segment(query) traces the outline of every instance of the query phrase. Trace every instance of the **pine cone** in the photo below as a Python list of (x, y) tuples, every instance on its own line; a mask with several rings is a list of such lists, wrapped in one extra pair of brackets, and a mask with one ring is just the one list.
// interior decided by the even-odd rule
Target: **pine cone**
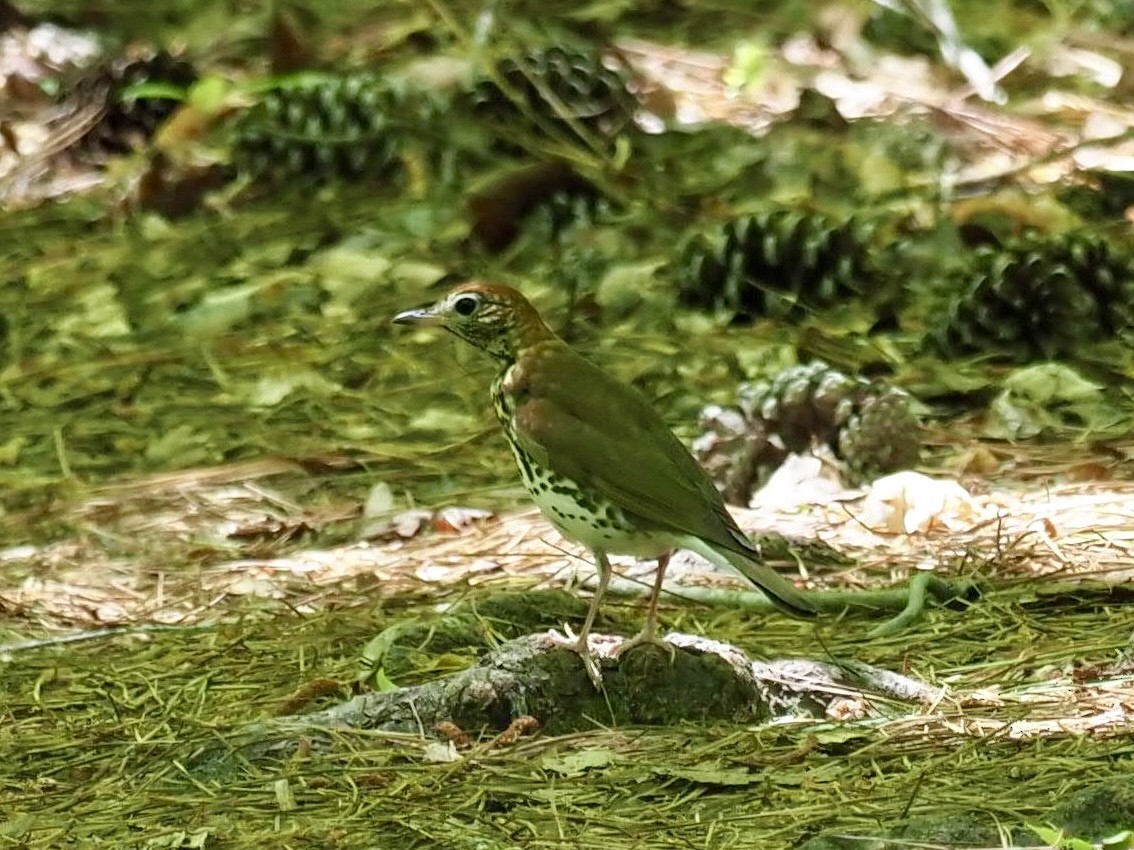
[(917, 422), (911, 411), (911, 399), (905, 392), (860, 378), (849, 377), (818, 361), (784, 370), (769, 383), (741, 386), (737, 408), (705, 408), (701, 423), (710, 430), (695, 442), (694, 451), (731, 502), (746, 503), (760, 480), (790, 452), (804, 452), (817, 444), (826, 446), (845, 463), (852, 479), (865, 479), (908, 467), (916, 462), (920, 448)]
[(435, 106), (428, 96), (398, 91), (371, 77), (355, 76), (325, 79), (309, 85), (274, 90), (241, 117), (234, 131), (234, 159), (242, 168), (256, 176), (304, 175), (329, 179), (386, 173), (396, 162), (408, 137), (431, 121)]
[(1107, 239), (1085, 233), (1071, 233), (1054, 242), (1035, 240), (1048, 257), (1049, 261), (1063, 265), (1090, 294), (1095, 303), (1100, 329), (1107, 337), (1134, 324), (1134, 252), (1120, 250)]
[(917, 462), (920, 452), (917, 423), (910, 410), (910, 397), (905, 393), (891, 388), (876, 394), (866, 394), (858, 402), (838, 432), (836, 454), (845, 461), (854, 478), (867, 480), (895, 471), (909, 468)]
[(580, 228), (592, 227), (601, 222), (610, 220), (615, 215), (615, 208), (611, 201), (597, 192), (588, 193), (559, 191), (550, 196), (546, 201), (533, 210), (532, 217), (540, 220), (538, 225), (546, 227), (549, 233), (560, 240), (571, 235)]
[(781, 445), (772, 442), (764, 431), (738, 408), (709, 405), (700, 412), (699, 423), (702, 433), (692, 444), (693, 453), (716, 483), (726, 501), (735, 504), (747, 504), (751, 495), (757, 488), (762, 472), (778, 465), (787, 456)]
[(630, 73), (625, 65), (591, 48), (570, 49), (562, 46), (552, 46), (534, 50), (522, 55), (506, 57), (496, 63), (494, 75), (477, 83), (472, 94), (479, 115), (513, 131), (518, 123), (539, 134), (577, 140), (580, 130), (610, 139), (632, 127), (638, 103), (629, 88)]
[(1134, 255), (1120, 251), (1104, 239), (1087, 234), (1074, 233), (1054, 238), (1028, 234), (1002, 247), (982, 247), (975, 254), (972, 271), (965, 273), (963, 293), (948, 307), (945, 320), (932, 335), (938, 347), (946, 354), (996, 353), (1020, 362), (1072, 354), (1079, 345), (1114, 336), (1118, 330), (1130, 326), (1134, 317)]
[(197, 80), (197, 73), (190, 63), (162, 51), (138, 57), (122, 58), (88, 72), (71, 87), (70, 99), (78, 104), (96, 102), (103, 103), (101, 114), (71, 150), (79, 159), (103, 162), (110, 156), (129, 153), (145, 146), (157, 130), (179, 105), (180, 99), (160, 96), (123, 97), (132, 87), (145, 83), (165, 84), (178, 89), (185, 89)]
[(523, 226), (538, 225), (545, 235), (557, 241), (577, 225), (585, 226), (598, 220), (607, 218), (613, 211), (611, 202), (603, 196), (597, 187), (560, 160), (527, 164), (502, 175), (468, 195), (467, 204), (472, 221), (471, 232), (490, 251), (499, 251), (511, 244)]
[(853, 397), (861, 382), (840, 373), (819, 360), (808, 364), (783, 369), (770, 383), (742, 385), (739, 393), (741, 409), (752, 419), (763, 423), (767, 430), (779, 437), (788, 451), (795, 452), (805, 451), (815, 442), (832, 443), (839, 426), (849, 418)]
[(796, 320), (814, 310), (859, 297), (872, 290), (882, 275), (871, 260), (873, 224), (853, 219), (837, 222), (813, 213), (781, 210), (740, 217), (729, 222), (714, 236), (696, 235), (685, 244), (678, 262), (678, 278), (683, 302), (700, 307), (725, 307), (744, 319), (763, 317)]

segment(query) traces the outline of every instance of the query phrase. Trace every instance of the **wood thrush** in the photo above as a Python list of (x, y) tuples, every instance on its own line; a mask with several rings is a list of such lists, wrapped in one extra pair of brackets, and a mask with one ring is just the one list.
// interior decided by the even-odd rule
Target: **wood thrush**
[(728, 512), (711, 479), (650, 405), (646, 397), (583, 358), (553, 333), (522, 294), (506, 286), (482, 282), (460, 284), (432, 306), (397, 314), (394, 323), (439, 326), (498, 359), (501, 369), (492, 386), (493, 405), (515, 455), (525, 487), (544, 515), (564, 536), (588, 547), (593, 552), (600, 580), (574, 648), (588, 661), (588, 636), (611, 575), (608, 553), (658, 559), (644, 630), (617, 650), (655, 640), (657, 605), (667, 563), (674, 549), (688, 549), (755, 584), (782, 610), (796, 616), (814, 616), (816, 607), (799, 591), (767, 565)]

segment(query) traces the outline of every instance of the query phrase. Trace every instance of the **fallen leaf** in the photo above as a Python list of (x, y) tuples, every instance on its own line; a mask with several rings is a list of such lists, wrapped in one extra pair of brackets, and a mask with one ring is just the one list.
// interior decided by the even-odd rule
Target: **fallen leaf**
[(493, 517), (495, 512), (477, 508), (465, 508), (452, 506), (439, 510), (433, 517), (433, 526), (435, 530), (446, 532), (459, 532), (479, 522)]
[(925, 532), (936, 526), (952, 529), (969, 528), (980, 514), (980, 508), (965, 489), (955, 481), (939, 480), (911, 471), (904, 471), (875, 481), (862, 504), (857, 520), (876, 532), (889, 534)]
[(423, 751), (423, 758), (425, 762), (440, 763), (451, 763), (460, 760), (461, 757), (451, 739), (443, 742), (437, 741), (432, 741), (426, 744)]
[(834, 464), (825, 463), (823, 459), (809, 454), (803, 455), (793, 454), (788, 456), (772, 475), (764, 486), (751, 497), (750, 507), (774, 507), (778, 509), (789, 509), (810, 504), (826, 504), (846, 489)]
[(401, 512), (394, 516), (391, 523), (392, 531), (400, 538), (407, 539), (416, 536), (432, 518), (432, 512), (424, 509), (414, 509)]

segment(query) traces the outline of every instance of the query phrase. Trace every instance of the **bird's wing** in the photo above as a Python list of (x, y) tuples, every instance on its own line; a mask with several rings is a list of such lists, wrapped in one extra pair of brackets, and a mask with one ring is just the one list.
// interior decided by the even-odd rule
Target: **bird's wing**
[(529, 363), (513, 394), (515, 435), (521, 446), (542, 465), (609, 500), (653, 526), (674, 533), (692, 535), (713, 544), (740, 553), (755, 554), (751, 544), (736, 525), (711, 480), (641, 393), (613, 378), (563, 345), (538, 353)]

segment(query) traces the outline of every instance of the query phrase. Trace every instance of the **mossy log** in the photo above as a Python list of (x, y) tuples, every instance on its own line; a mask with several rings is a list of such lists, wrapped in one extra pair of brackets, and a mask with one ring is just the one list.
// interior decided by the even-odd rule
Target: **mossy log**
[(751, 660), (736, 647), (698, 636), (673, 633), (664, 639), (673, 652), (656, 645), (637, 646), (619, 656), (620, 637), (594, 636), (592, 640), (603, 682), (599, 689), (590, 680), (580, 657), (543, 633), (512, 640), (485, 654), (477, 665), (431, 683), (362, 695), (327, 710), (279, 720), (282, 729), (296, 732), (350, 728), (432, 734), (439, 724), (452, 724), (472, 734), (504, 730), (517, 718), (533, 717), (545, 731), (556, 734), (594, 728), (597, 723), (616, 725), (675, 724), (685, 722), (763, 723), (777, 717), (820, 718), (837, 712), (832, 707), (867, 692), (901, 700), (932, 701), (940, 696), (939, 690), (911, 679), (859, 663), (835, 663), (796, 659), (765, 662)]

